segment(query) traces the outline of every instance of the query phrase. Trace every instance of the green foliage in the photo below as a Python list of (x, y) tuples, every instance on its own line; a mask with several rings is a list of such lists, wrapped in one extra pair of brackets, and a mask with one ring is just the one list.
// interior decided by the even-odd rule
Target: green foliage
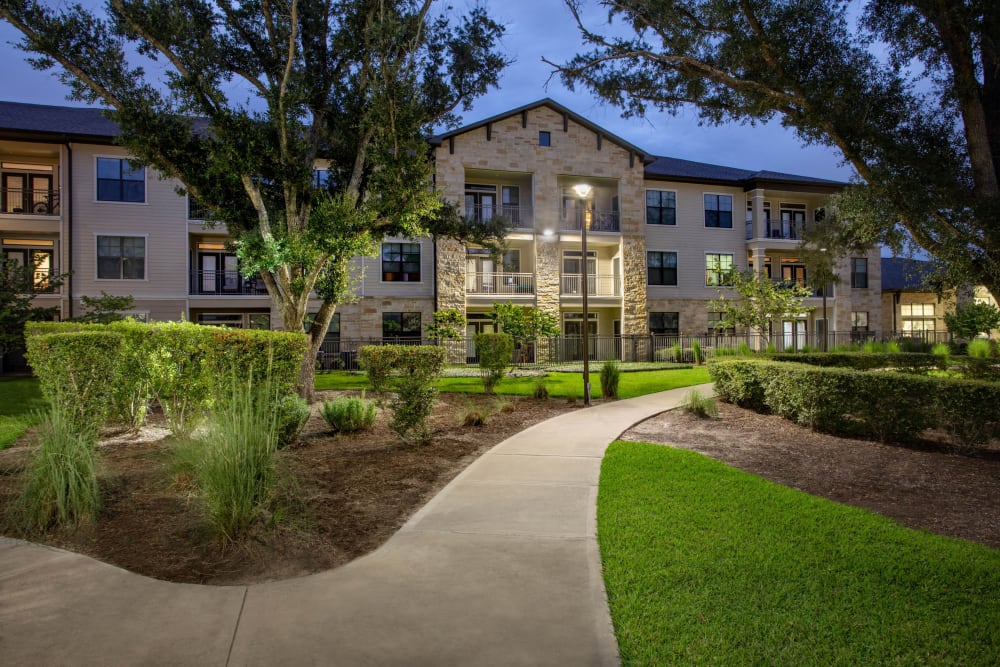
[(374, 425), (377, 415), (375, 404), (366, 400), (362, 397), (344, 397), (331, 401), (323, 402), (321, 409), (321, 415), (334, 431), (340, 433), (346, 433), (371, 429)]
[(215, 327), (201, 327), (206, 333), (201, 342), (205, 350), (206, 371), (213, 377), (220, 379), (215, 391), (226, 389), (222, 385), (229, 382), (225, 378), (235, 377), (256, 384), (267, 378), (278, 395), (296, 392), (299, 387), (299, 371), (303, 356), (308, 348), (308, 339), (301, 333), (282, 331), (247, 329), (230, 329)]
[(745, 341), (741, 341), (737, 347), (737, 352), (739, 356), (750, 356), (751, 352), (749, 345)]
[(203, 344), (208, 333), (205, 327), (189, 323), (157, 323), (148, 327), (149, 347), (154, 350), (151, 368), (152, 392), (164, 413), (170, 430), (175, 434), (180, 435), (188, 433), (196, 427), (205, 414), (216, 391), (217, 378), (213, 377), (205, 370), (208, 366), (205, 360), (208, 353)]
[[(777, 283), (766, 276), (752, 271), (732, 272), (732, 286), (727, 288), (716, 288), (719, 296), (707, 304), (708, 310), (721, 313), (720, 327), (747, 327), (762, 335), (767, 333), (771, 323), (784, 318), (805, 314), (811, 311), (812, 307), (803, 306), (802, 301), (812, 295), (810, 290), (796, 283)], [(734, 291), (738, 298), (730, 296)]]
[(676, 363), (683, 363), (683, 347), (679, 340), (673, 344), (672, 348), (673, 352), (673, 358)]
[(535, 378), (532, 390), (532, 397), (536, 400), (542, 401), (549, 399), (549, 390), (546, 381), (545, 376), (540, 375), (535, 377)]
[(463, 313), (456, 309), (446, 309), (433, 312), (433, 323), (427, 327), (426, 334), (427, 338), (437, 341), (456, 340), (460, 340), (463, 338), (466, 319)]
[(513, 337), (516, 344), (521, 345), (525, 342), (559, 335), (559, 321), (556, 315), (535, 308), (507, 303), (495, 303), (489, 315), (499, 330)]
[(859, 370), (870, 370), (888, 368), (917, 371), (936, 367), (939, 362), (934, 355), (923, 353), (865, 352), (794, 353), (776, 353), (767, 355), (768, 358), (777, 361), (786, 361), (826, 367), (844, 367)]
[[(0, 17), (27, 36), (20, 44), (38, 69), (56, 68), (76, 99), (109, 107), (109, 116), (121, 128), (117, 140), (135, 161), (175, 180), (210, 213), (210, 224), (225, 225), (236, 246), (242, 272), (264, 279), (286, 331), (301, 333), (312, 293), (322, 301), (310, 339), (322, 340), (336, 304), (350, 297), (349, 264), (352, 257), (373, 252), (384, 237), (475, 234), (429, 184), (433, 168), (425, 137), (435, 128), (448, 125), (477, 98), (496, 86), (507, 59), (497, 50), (504, 30), (481, 5), (460, 13), (412, 2), (323, 1), (277, 7), (269, 3), (229, 4), (192, 0), (181, 11), (172, 3), (109, 3), (95, 10), (83, 4), (7, 3), (0, 7)], [(311, 375), (316, 357), (303, 353), (303, 377)], [(317, 157), (329, 162), (320, 179), (312, 170)], [(228, 90), (233, 79), (248, 84), (238, 96)], [(199, 118), (198, 132), (192, 132), (191, 117)]]
[(276, 401), (273, 408), (276, 413), (277, 427), (277, 448), (283, 448), (295, 441), (304, 427), (311, 414), (308, 402), (296, 394), (287, 394)]
[(47, 277), (43, 285), (38, 285), (35, 276), (35, 267), (26, 267), (4, 254), (0, 256), (0, 357), (8, 351), (21, 349), (24, 345), (24, 335), (26, 322), (37, 320), (51, 320), (58, 311), (57, 307), (38, 307), (33, 303), (36, 291), (59, 288), (67, 275), (54, 275)]
[(970, 358), (985, 359), (990, 357), (992, 348), (990, 340), (977, 338), (970, 341), (969, 342), (966, 349), (966, 353)]
[(946, 326), (951, 334), (957, 337), (971, 339), (983, 334), (989, 335), (991, 331), (1000, 327), (1000, 309), (989, 303), (971, 303), (960, 308), (954, 313), (945, 313), (944, 318)]
[(123, 347), (123, 337), (120, 333), (96, 328), (90, 330), (27, 336), (27, 358), (40, 382), (43, 394), (52, 406), (60, 411), (60, 416), (76, 430), (96, 432), (107, 420), (111, 409), (114, 392), (120, 381), (119, 354)]
[(696, 340), (692, 338), (691, 344), (692, 356), (696, 365), (701, 365), (704, 361), (704, 355), (700, 343)]
[(384, 345), (380, 346), (364, 346), (359, 349), (359, 359), (366, 370), (371, 388), (380, 393), (395, 391), (395, 395), (389, 404), (393, 414), (389, 427), (405, 441), (421, 443), (430, 438), (426, 420), (432, 410), (437, 391), (433, 384), (444, 366), (446, 355), (444, 348), (433, 346)]
[(474, 405), (471, 401), (467, 401), (459, 415), (459, 423), (466, 427), (480, 427), (486, 425), (491, 415), (490, 409), (486, 406), (480, 406)]
[(95, 519), (100, 509), (101, 497), (97, 476), (98, 458), (96, 451), (97, 434), (95, 430), (81, 426), (77, 418), (66, 413), (60, 404), (54, 403), (46, 414), (39, 416), (38, 439), (39, 444), (25, 475), (25, 485), (11, 509), (11, 519), (17, 528), (27, 534), (42, 532), (53, 525), (60, 527), (71, 526)]
[(205, 433), (181, 448), (196, 447), (201, 451), (196, 455), (179, 453), (180, 458), (195, 462), (194, 477), (207, 519), (215, 532), (224, 540), (233, 540), (246, 533), (259, 518), (273, 496), (276, 480), (274, 455), (277, 449), (279, 424), (277, 410), (261, 408), (272, 403), (278, 395), (273, 386), (266, 381), (256, 384), (251, 381), (230, 377), (230, 389), (218, 398)]
[(913, 374), (879, 370), (861, 371), (845, 368), (824, 368), (795, 363), (760, 360), (720, 360), (711, 363), (709, 369), (719, 396), (728, 401), (761, 412), (770, 411), (817, 430), (837, 433), (871, 435), (883, 441), (904, 441), (913, 439), (927, 428), (941, 428), (952, 434), (963, 444), (982, 443), (991, 435), (998, 435), (995, 406), (1000, 399), (1000, 384), (947, 378), (931, 378)]
[(481, 333), (474, 336), (474, 342), (479, 359), (479, 365), (485, 393), (493, 393), (495, 387), (500, 383), (512, 361), (514, 346), (514, 340), (511, 335), (504, 333)]
[(893, 519), (785, 487), (688, 450), (622, 441), (612, 443), (603, 459), (597, 505), (598, 539), (608, 602), (624, 665), (920, 665), (929, 664), (996, 665), (1000, 660), (994, 619), (1000, 616), (1000, 552), (982, 545), (906, 528)]
[(21, 437), (30, 426), (34, 424), (37, 418), (48, 411), (48, 405), (42, 397), (37, 378), (0, 377), (0, 449), (3, 449)]
[(932, 353), (935, 357), (937, 361), (937, 366), (940, 370), (947, 371), (950, 365), (951, 347), (946, 343), (941, 343), (939, 342), (934, 345), (932, 349)]
[(73, 319), (75, 321), (106, 324), (127, 318), (123, 311), (131, 310), (134, 306), (134, 298), (130, 296), (120, 296), (110, 295), (102, 290), (100, 297), (81, 296), (80, 299), (85, 309), (83, 314)]
[(616, 359), (610, 357), (602, 366), (600, 373), (600, 380), (602, 397), (606, 399), (615, 399), (619, 398), (618, 394), (621, 371), (621, 363)]
[(832, 0), (733, 2), (687, 0), (665, 3), (639, 0), (608, 4), (607, 28), (585, 24), (579, 4), (570, 2), (588, 50), (557, 67), (567, 85), (579, 84), (631, 115), (642, 115), (650, 108), (673, 111), (692, 103), (706, 122), (720, 124), (779, 120), (796, 131), (801, 140), (837, 149), (861, 178), (828, 204), (824, 224), (841, 220), (864, 246), (886, 245), (898, 252), (908, 245), (919, 245), (936, 259), (946, 284), (986, 285), (994, 296), (1000, 295), (1000, 247), (993, 236), (997, 217), (1000, 118), (991, 112), (1000, 93), (1000, 79), (980, 76), (982, 62), (994, 62), (998, 20), (995, 3), (967, 0), (942, 3), (870, 0), (860, 3)]
[(703, 396), (698, 390), (691, 390), (686, 395), (680, 407), (687, 413), (705, 419), (713, 419), (718, 417), (718, 408), (714, 400), (710, 397)]

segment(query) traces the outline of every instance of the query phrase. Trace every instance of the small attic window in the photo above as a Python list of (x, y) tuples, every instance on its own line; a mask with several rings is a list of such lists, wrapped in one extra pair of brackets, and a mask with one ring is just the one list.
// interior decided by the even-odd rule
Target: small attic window
[(539, 146), (547, 147), (551, 145), (551, 133), (548, 131), (539, 131)]

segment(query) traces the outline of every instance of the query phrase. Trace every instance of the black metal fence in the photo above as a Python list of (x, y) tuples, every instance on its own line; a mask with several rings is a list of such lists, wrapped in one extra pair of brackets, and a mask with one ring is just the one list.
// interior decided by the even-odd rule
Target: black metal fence
[[(824, 334), (792, 332), (767, 335), (743, 334), (647, 335), (591, 336), (588, 341), (588, 357), (593, 361), (616, 359), (623, 362), (693, 362), (695, 342), (705, 357), (748, 349), (752, 351), (820, 351), (824, 349)], [(323, 343), (317, 358), (317, 370), (358, 370), (358, 350), (365, 345), (400, 344), (439, 344), (447, 349), (449, 365), (479, 364), (473, 341), (466, 339), (440, 342), (410, 338), (329, 339)], [(551, 366), (583, 361), (583, 340), (581, 336), (563, 336), (524, 342), (516, 347), (512, 361), (515, 366)], [(869, 343), (896, 342), (902, 350), (925, 351), (936, 342), (950, 342), (952, 338), (948, 331), (902, 332), (830, 332), (825, 338), (825, 350), (848, 346), (863, 346)]]

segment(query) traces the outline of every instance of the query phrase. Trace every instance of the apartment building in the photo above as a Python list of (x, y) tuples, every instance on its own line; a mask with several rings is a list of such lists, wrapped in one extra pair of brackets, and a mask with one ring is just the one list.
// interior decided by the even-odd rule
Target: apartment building
[[(477, 220), (505, 214), (514, 225), (502, 260), (479, 248), (448, 240), (387, 238), (378, 257), (356, 258), (358, 302), (340, 307), (330, 335), (353, 339), (421, 336), (436, 309), (455, 308), (467, 314), (469, 334), (491, 329), (487, 313), (497, 301), (534, 306), (558, 316), (564, 335), (580, 335), (585, 329), (596, 335), (705, 334), (718, 316), (706, 307), (730, 271), (751, 268), (778, 280), (807, 282), (806, 268), (797, 255), (800, 233), (806, 226), (821, 223), (825, 199), (844, 184), (810, 177), (732, 168), (651, 155), (548, 98), (431, 138), (435, 163), (435, 187)], [(130, 164), (124, 151), (113, 144), (118, 128), (96, 110), (0, 102), (0, 238), (5, 256), (37, 266), (36, 297), (40, 304), (57, 306), (63, 319), (80, 313), (80, 297), (107, 294), (134, 296), (136, 318), (154, 320), (186, 319), (207, 324), (269, 328), (281, 326), (260, 279), (243, 277), (224, 230), (207, 224), (195, 203), (178, 193), (178, 183)], [(843, 257), (840, 269), (845, 278), (826, 295), (829, 331), (882, 330), (881, 264), (876, 250), (863, 257)], [(781, 333), (797, 338), (826, 329), (820, 296), (807, 300), (818, 309), (808, 316), (781, 322)], [(58, 290), (46, 285), (48, 272), (71, 272), (72, 278)], [(582, 318), (582, 274), (587, 273), (589, 321)], [(588, 248), (584, 257), (580, 227), (588, 224)]]

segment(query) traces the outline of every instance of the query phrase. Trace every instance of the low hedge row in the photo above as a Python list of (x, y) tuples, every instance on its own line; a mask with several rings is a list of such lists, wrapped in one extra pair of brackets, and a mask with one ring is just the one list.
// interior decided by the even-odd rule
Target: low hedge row
[[(182, 429), (191, 416), (210, 406), (212, 398), (229, 391), (234, 380), (256, 382), (268, 376), (278, 396), (294, 393), (298, 385), (299, 369), (307, 348), (307, 340), (303, 334), (264, 330), (237, 330), (174, 322), (148, 324), (127, 320), (106, 324), (47, 322), (29, 323), (26, 328), (28, 360), (39, 379), (44, 394), (49, 399), (76, 410), (86, 410), (98, 427), (108, 418), (133, 428), (142, 424), (150, 400), (158, 399), (173, 427)], [(108, 396), (92, 399), (73, 387), (103, 382)]]
[(982, 381), (932, 377), (889, 371), (863, 371), (847, 368), (829, 368), (769, 360), (731, 359), (710, 361), (709, 371), (718, 395), (725, 400), (752, 410), (777, 414), (816, 430), (839, 434), (873, 436), (883, 441), (904, 441), (913, 439), (927, 428), (939, 428), (951, 434), (964, 446), (981, 445), (992, 437), (1000, 436), (1000, 385)]
[(908, 352), (885, 353), (845, 352), (827, 352), (825, 353), (771, 353), (766, 355), (767, 359), (784, 362), (795, 362), (814, 366), (848, 368), (859, 370), (869, 370), (889, 368), (902, 369), (929, 369), (938, 366), (938, 357), (932, 354)]

